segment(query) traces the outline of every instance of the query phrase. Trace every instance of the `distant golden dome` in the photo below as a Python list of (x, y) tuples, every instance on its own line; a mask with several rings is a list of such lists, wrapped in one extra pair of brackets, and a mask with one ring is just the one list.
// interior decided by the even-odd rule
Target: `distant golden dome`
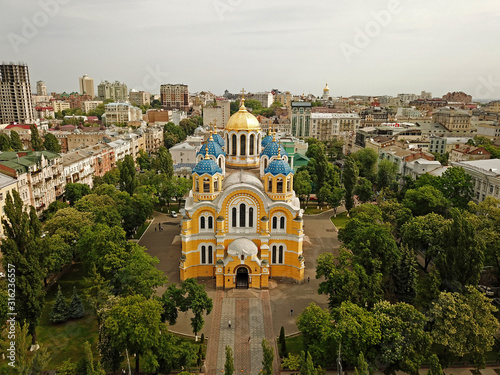
[(328, 85), (327, 82), (323, 91), (325, 91), (323, 92), (329, 91)]
[(249, 112), (244, 105), (244, 99), (242, 99), (242, 103), (239, 109), (239, 111), (232, 115), (226, 125), (226, 130), (229, 131), (233, 130), (240, 131), (260, 131), (261, 129), (260, 124), (256, 117)]

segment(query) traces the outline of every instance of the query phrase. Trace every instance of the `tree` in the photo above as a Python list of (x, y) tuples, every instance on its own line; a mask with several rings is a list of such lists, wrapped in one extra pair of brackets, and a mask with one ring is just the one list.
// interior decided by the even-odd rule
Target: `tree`
[(262, 342), (263, 357), (262, 364), (263, 367), (262, 372), (265, 375), (273, 375), (273, 367), (274, 355), (274, 351), (272, 347), (266, 339), (263, 339)]
[(393, 274), (393, 278), (395, 286), (395, 290), (398, 301), (405, 302), (409, 304), (412, 304), (416, 296), (417, 288), (417, 283), (418, 273), (416, 256), (412, 249), (405, 246), (401, 248), (401, 258), (396, 266)]
[(308, 171), (301, 171), (297, 173), (294, 179), (294, 189), (299, 198), (303, 201), (306, 200), (306, 206), (310, 195), (312, 191), (311, 178)]
[(106, 280), (103, 276), (98, 273), (95, 265), (92, 266), (87, 277), (84, 278), (86, 288), (85, 291), (85, 299), (92, 309), (93, 312), (97, 318), (98, 326), (101, 327), (101, 317), (100, 310), (104, 308), (109, 299), (111, 295), (112, 288), (111, 288), (109, 280)]
[(497, 310), (491, 303), (489, 299), (472, 286), (468, 286), (463, 294), (459, 293), (443, 292), (428, 313), (431, 324), (431, 335), (434, 343), (439, 345), (452, 354), (461, 358), (465, 357), (470, 360), (478, 367), (484, 366), (484, 355), (491, 350), (494, 344), (494, 335), (500, 325), (494, 315)]
[(163, 286), (167, 282), (167, 278), (162, 271), (155, 267), (159, 262), (158, 258), (150, 256), (147, 252), (145, 248), (140, 246), (137, 243), (129, 242), (127, 244), (128, 258), (123, 268), (119, 269), (114, 279), (114, 284), (118, 293), (123, 296), (139, 294), (149, 299), (153, 295), (157, 287)]
[(64, 195), (64, 199), (69, 202), (72, 207), (78, 200), (79, 200), (86, 195), (90, 194), (91, 192), (90, 188), (87, 184), (75, 183), (67, 183), (65, 187)]
[(308, 351), (311, 353), (314, 363), (321, 364), (323, 367), (332, 361), (331, 354), (335, 349), (336, 343), (333, 342), (332, 337), (331, 316), (328, 310), (320, 308), (312, 302), (298, 317), (296, 321), (298, 328), (302, 335), (303, 345), (304, 350)]
[(5, 237), (0, 244), (4, 271), (16, 267), (16, 320), (27, 322), (34, 345), (37, 340), (36, 329), (44, 304), (44, 295), (43, 282), (46, 266), (46, 249), (42, 242), (42, 227), (35, 210), (32, 206), (26, 211), (18, 192), (14, 190), (11, 194), (7, 193), (4, 210), (5, 214), (2, 220)]
[(233, 353), (232, 349), (229, 345), (225, 347), (225, 352), (226, 358), (224, 366), (224, 373), (229, 375), (233, 375), (235, 370), (234, 368), (234, 364)]
[(411, 210), (414, 216), (422, 216), (433, 212), (439, 214), (444, 214), (449, 203), (440, 191), (436, 188), (429, 185), (425, 185), (416, 189), (408, 189), (402, 203), (405, 206)]
[(424, 277), (419, 279), (417, 285), (417, 295), (415, 301), (415, 305), (420, 307), (423, 311), (427, 311), (431, 307), (433, 302), (439, 298), (441, 281), (439, 274), (435, 269), (430, 272)]
[(397, 238), (401, 238), (401, 229), (403, 225), (412, 219), (412, 214), (410, 209), (404, 206), (400, 203), (394, 200), (387, 200), (379, 203), (378, 206), (382, 213), (382, 218), (383, 222), (390, 224), (392, 228), (391, 233)]
[[(96, 224), (104, 224), (110, 227), (119, 226), (121, 225), (123, 219), (121, 214), (118, 210), (119, 205), (117, 201), (110, 196), (106, 195), (98, 195), (102, 193), (96, 189), (96, 193), (87, 195), (76, 202), (75, 207), (78, 211), (91, 214), (90, 216)], [(110, 187), (115, 194), (117, 192), (114, 186), (108, 185), (102, 185), (98, 188)], [(123, 211), (129, 208), (123, 204), (119, 206)], [(129, 196), (124, 191), (123, 194)]]
[(365, 359), (363, 352), (360, 352), (357, 361), (357, 365), (355, 368), (354, 374), (357, 375), (369, 375), (370, 373), (368, 364)]
[(69, 359), (65, 361), (57, 368), (56, 373), (59, 375), (76, 375), (76, 373), (77, 365), (70, 359)]
[(371, 182), (367, 178), (361, 177), (360, 177), (356, 186), (354, 190), (354, 195), (355, 193), (358, 197), (358, 198), (361, 203), (365, 203), (371, 201), (371, 200), (373, 196), (373, 187)]
[(75, 286), (73, 289), (73, 293), (71, 301), (69, 307), (69, 317), (73, 319), (77, 319), (82, 317), (85, 315), (85, 311), (83, 303), (80, 297), (78, 296), (77, 291)]
[(67, 321), (69, 317), (69, 307), (67, 302), (65, 298), (62, 293), (60, 285), (58, 285), (58, 290), (54, 304), (52, 310), (50, 314), (50, 321), (55, 324), (60, 323)]
[(140, 166), (141, 170), (149, 170), (151, 166), (151, 160), (150, 156), (143, 150), (141, 149), (140, 148), (139, 153), (136, 159), (138, 165)]
[(31, 138), (31, 145), (33, 150), (36, 151), (42, 151), (43, 149), (43, 142), (39, 134), (37, 126), (35, 124), (31, 124), (30, 126)]
[(179, 211), (180, 209), (181, 199), (189, 192), (192, 187), (192, 180), (185, 178), (176, 176), (172, 180), (173, 183), (175, 188), (174, 189), (173, 195), (176, 199), (178, 203), (179, 207)]
[(105, 375), (101, 368), (99, 363), (94, 367), (94, 363), (92, 351), (90, 343), (87, 340), (84, 344), (84, 352), (76, 367), (76, 372), (80, 375)]
[(60, 153), (61, 151), (61, 146), (57, 138), (51, 133), (48, 133), (44, 135), (43, 147), (48, 151), (50, 151), (56, 153)]
[(454, 207), (465, 209), (467, 208), (468, 204), (473, 198), (473, 188), (472, 177), (468, 174), (465, 171), (462, 167), (451, 167), (446, 170), (441, 177), (440, 182), (440, 189), (445, 197), (451, 202)]
[(329, 197), (332, 193), (329, 185), (323, 185), (319, 190), (317, 194), (318, 204), (320, 207), (323, 202), (327, 202)]
[(371, 183), (375, 182), (376, 172), (376, 166), (378, 158), (378, 153), (374, 150), (369, 148), (365, 148), (356, 152), (351, 155), (357, 163), (359, 170), (359, 175), (364, 178), (368, 179)]
[[(315, 369), (313, 360), (312, 359), (311, 355), (308, 351), (307, 354), (302, 351), (301, 350), (300, 363), (301, 361), (300, 370), (300, 375), (316, 375), (317, 373), (316, 369)], [(271, 373), (268, 374), (272, 374), (272, 371)]]
[(427, 375), (443, 375), (444, 373), (440, 364), (438, 356), (436, 354), (432, 354), (428, 360), (430, 368), (428, 372), (427, 371)]
[(12, 148), (11, 143), (10, 137), (6, 134), (2, 133), (0, 135), (0, 151), (11, 151)]
[(377, 188), (379, 191), (386, 187), (391, 188), (396, 181), (397, 165), (388, 160), (382, 160), (378, 163), (377, 178)]
[(83, 229), (93, 225), (92, 215), (87, 212), (81, 212), (72, 207), (68, 207), (65, 203), (66, 208), (60, 209), (49, 219), (44, 224), (44, 230), (47, 231), (50, 236), (60, 236), (65, 242), (69, 246), (73, 249), (80, 236)]
[(342, 203), (344, 199), (345, 194), (345, 190), (343, 188), (339, 187), (333, 187), (333, 189), (331, 189), (331, 193), (327, 198), (327, 202), (332, 209), (333, 207), (334, 213), (335, 218), (337, 214), (337, 209)]
[(119, 163), (118, 166), (120, 173), (120, 189), (126, 192), (130, 195), (132, 195), (137, 185), (135, 166), (134, 160), (131, 155), (126, 155), (123, 162)]
[(10, 142), (11, 148), (15, 151), (19, 151), (23, 150), (23, 144), (18, 132), (11, 130), (10, 135)]
[(443, 233), (444, 242), (443, 240), (442, 250), (436, 257), (435, 264), (444, 284), (453, 290), (459, 290), (468, 285), (477, 285), (479, 281), (480, 275), (484, 262), (484, 241), (477, 234), (469, 213), (455, 209), (451, 209), (452, 219), (451, 223), (444, 228)]
[(301, 355), (294, 355), (290, 353), (289, 352), (288, 357), (284, 358), (283, 359), (282, 366), (283, 368), (287, 368), (292, 371), (295, 371), (300, 370), (301, 365), (300, 356)]
[(106, 317), (104, 325), (109, 334), (112, 346), (121, 352), (127, 349), (132, 353), (136, 353), (136, 373), (139, 373), (139, 362), (140, 356), (158, 345), (159, 341), (160, 330), (163, 326), (161, 322), (161, 307), (158, 301), (154, 299), (147, 299), (140, 295), (135, 295), (122, 298), (106, 313)]
[(352, 157), (347, 157), (344, 165), (343, 182), (345, 190), (345, 207), (348, 212), (354, 207), (354, 198), (353, 198), (355, 186), (358, 178), (359, 172), (358, 168), (355, 161)]
[(155, 170), (166, 175), (167, 177), (171, 178), (173, 175), (173, 162), (172, 157), (168, 149), (164, 147), (160, 147), (155, 157), (152, 162), (152, 165)]
[(28, 350), (30, 347), (29, 343), (32, 338), (30, 338), (29, 329), (26, 323), (22, 326), (16, 321), (15, 330), (15, 360), (13, 361), (15, 364), (14, 371), (6, 371), (7, 375), (12, 373), (22, 375), (28, 374), (33, 375), (41, 375), (45, 373), (44, 371), (48, 364), (50, 359), (50, 354), (44, 346), (35, 351), (33, 355), (30, 355)]
[(282, 326), (280, 330), (280, 334), (278, 342), (279, 348), (279, 356), (283, 358), (287, 357), (286, 340), (285, 334), (285, 330), (283, 326)]
[(340, 306), (332, 311), (333, 327), (333, 336), (335, 341), (342, 344), (342, 356), (351, 364), (356, 364), (359, 354), (362, 352), (372, 357), (376, 354), (375, 346), (380, 343), (382, 333), (381, 332), (380, 323), (369, 310), (349, 302), (345, 302)]
[(440, 214), (430, 213), (424, 216), (417, 216), (402, 226), (401, 231), (402, 243), (413, 249), (424, 253), (425, 259), (424, 271), (426, 272), (431, 261), (442, 251), (443, 243), (443, 233), (450, 221), (445, 219)]
[(379, 362), (385, 365), (386, 373), (393, 373), (400, 371), (411, 374), (417, 374), (425, 358), (431, 344), (430, 334), (424, 330), (427, 320), (425, 316), (414, 307), (405, 303), (400, 303), (392, 304), (386, 301), (383, 301), (376, 304), (373, 309), (373, 317), (380, 323), (381, 337), (380, 343), (377, 347), (377, 358)]

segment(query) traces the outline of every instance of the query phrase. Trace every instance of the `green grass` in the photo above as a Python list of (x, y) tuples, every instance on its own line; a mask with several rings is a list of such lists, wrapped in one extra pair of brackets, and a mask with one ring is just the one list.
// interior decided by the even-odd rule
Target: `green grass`
[(309, 215), (314, 214), (318, 214), (323, 212), (325, 212), (317, 208), (309, 207), (304, 210), (304, 214)]
[(61, 324), (52, 324), (49, 320), (49, 315), (53, 305), (57, 291), (57, 285), (61, 285), (61, 289), (64, 295), (69, 302), (73, 292), (73, 287), (76, 286), (79, 296), (85, 301), (84, 295), (83, 278), (87, 275), (81, 264), (74, 264), (68, 272), (59, 279), (58, 283), (52, 286), (47, 293), (45, 304), (37, 331), (38, 338), (40, 345), (47, 348), (51, 354), (51, 358), (48, 369), (56, 369), (65, 361), (69, 359), (76, 362), (81, 358), (81, 354), (83, 350), (83, 344), (87, 341), (91, 344), (94, 351), (94, 358), (98, 358), (96, 349), (96, 345), (98, 337), (97, 323), (96, 318), (86, 304), (86, 314), (83, 318), (77, 319), (73, 319)]
[(303, 349), (302, 341), (302, 337), (301, 335), (297, 335), (297, 336), (286, 338), (286, 346), (288, 353), (291, 353), (296, 355), (300, 355), (300, 354)]
[(351, 218), (347, 217), (347, 212), (344, 212), (337, 214), (337, 217), (333, 217), (332, 215), (331, 219), (332, 223), (336, 226), (337, 229), (343, 228), (350, 219)]
[(152, 220), (146, 220), (146, 222), (138, 229), (136, 234), (132, 237), (135, 239), (140, 239), (140, 238), (144, 232), (145, 232), (149, 225), (151, 221)]

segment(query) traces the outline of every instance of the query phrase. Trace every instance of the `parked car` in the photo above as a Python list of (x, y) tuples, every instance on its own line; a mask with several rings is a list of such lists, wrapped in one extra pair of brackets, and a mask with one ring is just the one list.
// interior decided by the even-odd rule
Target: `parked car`
[(496, 293), (492, 290), (491, 289), (489, 286), (486, 290), (486, 296), (491, 297), (493, 297), (495, 294)]
[(171, 215), (174, 219), (175, 218), (178, 216), (176, 211), (171, 211)]

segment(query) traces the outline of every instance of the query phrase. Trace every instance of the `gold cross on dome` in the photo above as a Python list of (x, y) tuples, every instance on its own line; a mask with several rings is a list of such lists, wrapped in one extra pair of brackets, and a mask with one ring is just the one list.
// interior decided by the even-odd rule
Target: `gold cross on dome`
[(244, 88), (243, 87), (241, 91), (240, 91), (242, 95), (243, 99), (244, 97), (245, 92), (246, 92)]

